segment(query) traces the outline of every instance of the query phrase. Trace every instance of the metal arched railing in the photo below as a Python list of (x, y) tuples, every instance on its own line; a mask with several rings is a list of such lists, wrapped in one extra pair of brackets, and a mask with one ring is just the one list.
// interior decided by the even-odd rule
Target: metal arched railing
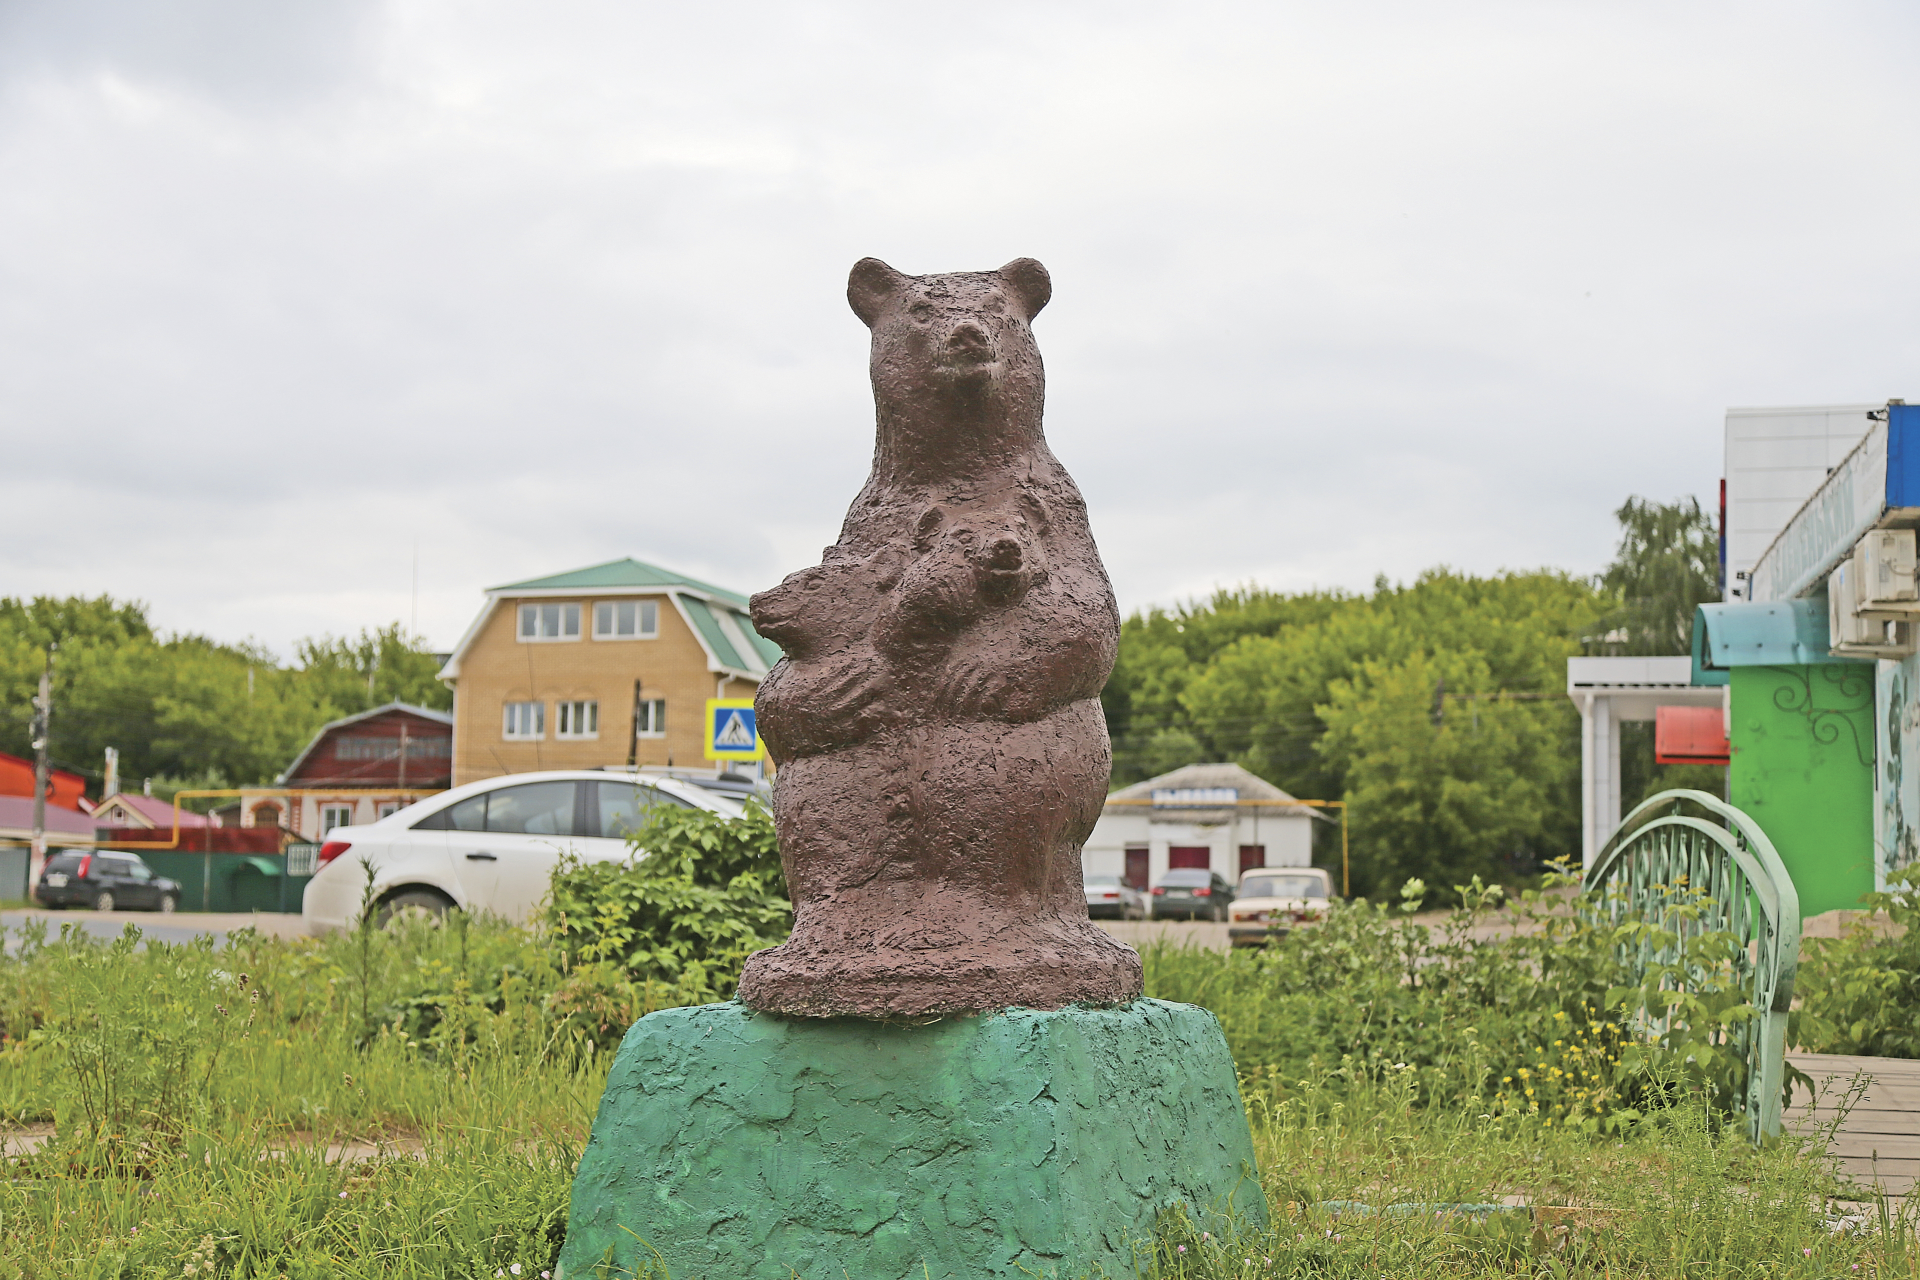
[[(1746, 813), (1707, 793), (1688, 789), (1660, 793), (1633, 809), (1586, 870), (1584, 886), (1592, 911), (1615, 924), (1639, 919), (1681, 939), (1709, 932), (1731, 932), (1742, 944), (1733, 963), (1756, 1016), (1729, 1031), (1731, 1045), (1747, 1064), (1744, 1112), (1752, 1139), (1779, 1134), (1785, 1065), (1785, 1037), (1799, 950), (1801, 920), (1797, 892), (1770, 840)], [(1675, 963), (1681, 944), (1657, 951), (1644, 941), (1627, 958), (1641, 975), (1654, 965)]]

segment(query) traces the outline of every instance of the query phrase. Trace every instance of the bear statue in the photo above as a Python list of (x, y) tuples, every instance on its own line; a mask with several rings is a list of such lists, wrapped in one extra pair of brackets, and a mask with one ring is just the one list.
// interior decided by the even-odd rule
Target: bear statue
[(756, 696), (758, 728), (778, 768), (772, 804), (796, 920), (790, 940), (748, 959), (738, 996), (751, 1009), (795, 1016), (891, 1018), (1130, 1001), (1142, 992), (1140, 958), (1087, 919), (1079, 853), (1104, 805), (1112, 757), (1099, 696), (1114, 662), (1119, 628), (1115, 600), (1092, 539), (1084, 501), (1042, 436), (1044, 372), (1029, 323), (1050, 298), (1050, 277), (1038, 261), (1020, 258), (995, 271), (908, 276), (870, 257), (852, 268), (848, 301), (869, 328), (878, 431), (872, 472), (822, 561), (751, 599), (753, 625), (786, 651)]

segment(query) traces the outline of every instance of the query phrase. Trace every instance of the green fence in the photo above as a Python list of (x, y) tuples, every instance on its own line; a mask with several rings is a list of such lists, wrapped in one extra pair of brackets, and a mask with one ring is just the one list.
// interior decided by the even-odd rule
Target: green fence
[[(1766, 834), (1742, 811), (1707, 793), (1677, 789), (1647, 799), (1626, 817), (1585, 874), (1585, 891), (1595, 912), (1613, 920), (1641, 919), (1683, 938), (1705, 932), (1730, 932), (1745, 944), (1735, 965), (1756, 1016), (1730, 1032), (1732, 1046), (1745, 1058), (1748, 1070), (1743, 1110), (1753, 1139), (1780, 1133), (1787, 1018), (1793, 995), (1801, 928), (1799, 901), (1794, 884)], [(1641, 969), (1677, 960), (1678, 945), (1659, 954), (1644, 946), (1627, 958)], [(1674, 907), (1688, 899), (1703, 910), (1683, 916)]]
[(281, 854), (239, 854), (145, 849), (136, 851), (158, 876), (172, 879), (182, 884), (178, 910), (193, 912), (233, 913), (268, 912), (300, 913), (303, 890), (313, 872), (313, 846), (296, 844)]

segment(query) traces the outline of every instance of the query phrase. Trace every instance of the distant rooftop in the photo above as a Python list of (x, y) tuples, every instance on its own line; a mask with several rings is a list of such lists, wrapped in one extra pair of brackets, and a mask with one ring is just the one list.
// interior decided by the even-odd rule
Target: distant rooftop
[(616, 588), (683, 587), (706, 593), (745, 609), (747, 596), (629, 557), (593, 566), (491, 588), (492, 593), (537, 590), (587, 590)]

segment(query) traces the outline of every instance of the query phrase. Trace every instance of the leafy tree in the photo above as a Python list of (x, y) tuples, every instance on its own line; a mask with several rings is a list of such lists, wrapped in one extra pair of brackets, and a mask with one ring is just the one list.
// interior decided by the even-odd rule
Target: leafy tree
[(158, 636), (148, 623), (144, 604), (100, 598), (0, 599), (0, 750), (30, 755), (31, 702), (51, 644), (58, 644), (53, 670), (54, 709), (50, 753), (56, 764), (98, 779), (105, 747), (120, 750), (122, 779), (134, 786), (145, 777), (200, 787), (268, 783), (325, 722), (396, 698), (445, 709), (452, 696), (435, 678), (438, 659), (405, 638), (398, 624), (363, 633), (355, 640), (327, 637), (299, 642), (296, 663), (287, 667), (257, 644), (228, 644), (193, 635)]
[(1591, 583), (1554, 571), (1511, 572), (1484, 578), (1436, 569), (1401, 587), (1379, 580), (1368, 597), (1314, 591), (1291, 597), (1252, 589), (1217, 594), (1210, 603), (1134, 616), (1123, 627), (1120, 658), (1104, 698), (1116, 728), (1116, 784), (1195, 760), (1232, 760), (1301, 797), (1349, 800), (1355, 889), (1364, 892), (1395, 887), (1410, 874), (1452, 884), (1478, 875), (1503, 878), (1539, 859), (1568, 855), (1578, 846), (1578, 715), (1564, 697), (1565, 663), (1610, 605)]
[[(1697, 500), (1690, 498), (1664, 504), (1633, 496), (1615, 512), (1621, 531), (1616, 557), (1599, 578), (1602, 589), (1614, 598), (1614, 606), (1601, 625), (1604, 635), (1589, 640), (1588, 648), (1616, 654), (1677, 656), (1689, 653), (1696, 606), (1720, 599), (1717, 531)], [(1725, 768), (1711, 765), (1659, 765), (1655, 758), (1654, 726), (1650, 721), (1620, 724), (1623, 811), (1662, 790), (1683, 786), (1718, 793), (1725, 788)]]
[(1677, 655), (1689, 653), (1696, 606), (1720, 599), (1717, 531), (1696, 498), (1686, 498), (1668, 504), (1632, 496), (1615, 513), (1622, 531), (1615, 559), (1601, 575), (1600, 586), (1618, 601), (1617, 610), (1609, 615), (1610, 632), (1603, 642), (1611, 651), (1629, 655)]
[(357, 638), (324, 636), (297, 642), (296, 654), (301, 675), (319, 698), (349, 714), (397, 700), (442, 711), (452, 709), (452, 691), (436, 678), (441, 665), (438, 655), (420, 649), (397, 622), (375, 630), (363, 630)]

